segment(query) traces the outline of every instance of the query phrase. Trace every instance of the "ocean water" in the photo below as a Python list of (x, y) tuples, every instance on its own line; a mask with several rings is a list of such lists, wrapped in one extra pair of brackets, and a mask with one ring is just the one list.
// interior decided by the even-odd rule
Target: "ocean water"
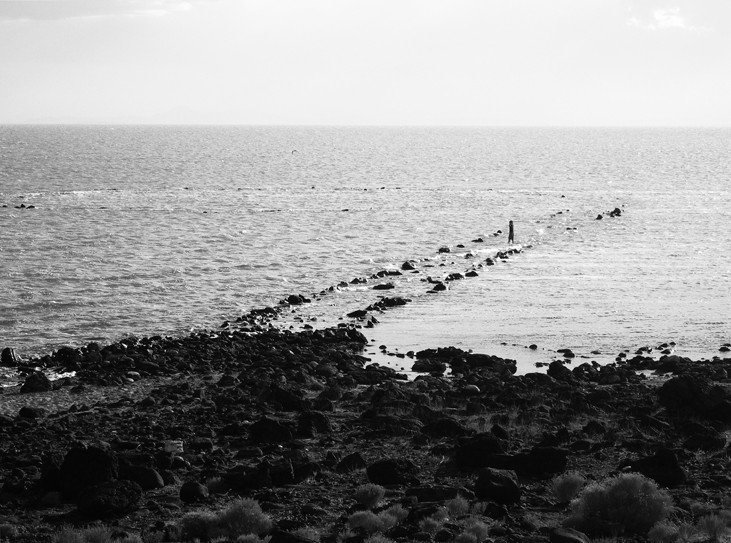
[[(23, 357), (48, 353), (59, 346), (114, 341), (126, 335), (185, 335), (192, 330), (213, 329), (251, 309), (273, 305), (290, 294), (303, 294), (313, 301), (284, 314), (279, 325), (296, 328), (351, 322), (344, 316), (385, 296), (407, 296), (412, 303), (375, 316), (381, 323), (366, 331), (373, 360), (408, 369), (408, 359), (381, 355), (380, 344), (392, 353), (451, 345), (517, 359), (521, 372), (557, 357), (556, 349), (571, 348), (578, 356), (606, 363), (622, 351), (674, 341), (676, 353), (694, 358), (720, 356), (719, 346), (731, 340), (731, 129), (587, 129), (239, 127), (5, 126), (0, 127), (0, 347), (11, 346)], [(424, 279), (468, 270), (507, 246), (507, 221), (515, 222), (516, 244), (525, 250), (491, 267), (477, 268), (480, 276), (452, 282), (448, 291), (433, 295)], [(373, 291), (374, 282), (326, 291), (330, 287), (386, 269), (398, 269), (405, 260), (413, 260), (418, 272), (390, 278), (394, 290)], [(611, 218), (605, 214), (618, 206), (623, 216)]]

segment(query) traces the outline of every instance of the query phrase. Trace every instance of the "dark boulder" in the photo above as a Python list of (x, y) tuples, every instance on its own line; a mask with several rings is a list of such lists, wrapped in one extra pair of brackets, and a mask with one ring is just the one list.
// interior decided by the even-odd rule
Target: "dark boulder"
[(82, 359), (81, 353), (78, 350), (68, 346), (65, 346), (58, 349), (53, 355), (53, 359), (56, 364), (72, 370), (79, 369), (80, 363)]
[(676, 455), (672, 450), (666, 448), (662, 448), (654, 455), (646, 457), (630, 462), (628, 467), (632, 470), (640, 473), (656, 481), (659, 485), (667, 487), (673, 487), (681, 485), (686, 482), (686, 475), (680, 464)]
[(422, 428), (422, 432), (427, 435), (434, 438), (451, 437), (460, 437), (465, 436), (471, 433), (471, 431), (454, 419), (450, 417), (442, 417), (437, 420), (430, 422), (423, 427)]
[(60, 468), (59, 477), (60, 490), (68, 496), (74, 497), (89, 487), (103, 483), (109, 482), (117, 478), (118, 472), (118, 461), (116, 455), (108, 449), (94, 446), (72, 448), (66, 455)]
[(446, 363), (442, 361), (430, 359), (418, 359), (413, 363), (411, 371), (421, 373), (427, 373), (442, 374), (446, 371), (447, 367)]
[(417, 478), (418, 468), (414, 463), (409, 460), (401, 458), (391, 458), (379, 460), (373, 463), (367, 467), (366, 471), (368, 478), (371, 483), (382, 485), (415, 484), (419, 483)]
[(681, 414), (694, 414), (704, 416), (711, 414), (723, 416), (723, 410), (718, 414), (718, 406), (730, 401), (726, 391), (718, 385), (713, 385), (709, 379), (695, 375), (682, 375), (673, 378), (666, 382), (659, 388), (658, 393), (660, 404), (672, 413)]
[(431, 485), (429, 486), (424, 486), (412, 487), (406, 490), (406, 496), (415, 496), (419, 502), (443, 502), (457, 497), (459, 493), (460, 487), (441, 485)]
[(0, 354), (0, 366), (7, 367), (16, 367), (21, 361), (20, 359), (12, 348), (7, 347), (2, 350)]
[(297, 422), (297, 436), (310, 438), (314, 437), (318, 434), (330, 434), (333, 430), (330, 420), (324, 413), (316, 411), (308, 411), (300, 415)]
[(42, 418), (45, 413), (45, 409), (41, 407), (31, 406), (23, 406), (19, 411), (18, 416), (22, 418), (33, 419)]
[(117, 481), (111, 481), (87, 488), (77, 499), (77, 506), (79, 513), (86, 517), (95, 519), (125, 515), (138, 509), (142, 495), (142, 490), (138, 484), (132, 481), (121, 480)]
[(483, 468), (478, 474), (475, 484), (475, 495), (479, 498), (494, 501), (498, 503), (507, 504), (519, 502), (521, 495), (521, 489), (515, 472), (511, 470), (503, 470), (491, 468)]
[(344, 473), (361, 469), (365, 469), (367, 466), (367, 464), (361, 453), (355, 452), (348, 455), (338, 462), (336, 466), (336, 471), (340, 473)]
[(570, 369), (565, 366), (563, 362), (559, 361), (554, 361), (549, 364), (547, 375), (559, 381), (572, 382), (576, 380)]
[(180, 498), (183, 503), (193, 503), (205, 501), (208, 498), (209, 494), (208, 488), (203, 484), (193, 481), (186, 481), (181, 487), (179, 494)]
[(394, 283), (389, 282), (388, 283), (384, 283), (375, 285), (373, 286), (373, 290), (387, 290), (394, 289), (395, 287)]
[(37, 371), (29, 375), (26, 379), (20, 390), (21, 393), (46, 392), (53, 389), (53, 384), (43, 372)]
[(493, 435), (488, 433), (483, 433), (467, 439), (462, 440), (457, 446), (455, 450), (455, 463), (461, 469), (466, 469), (489, 466), (493, 457), (504, 453), (503, 447), (499, 440)]
[(288, 426), (277, 420), (266, 417), (262, 417), (250, 427), (250, 435), (253, 440), (264, 443), (280, 443), (287, 442), (292, 440), (292, 432)]
[(135, 482), (144, 490), (150, 490), (162, 488), (165, 486), (164, 480), (158, 471), (152, 467), (140, 466), (127, 466), (120, 475), (121, 478)]
[(549, 543), (591, 543), (591, 541), (585, 533), (569, 528), (556, 528), (551, 533), (549, 537)]

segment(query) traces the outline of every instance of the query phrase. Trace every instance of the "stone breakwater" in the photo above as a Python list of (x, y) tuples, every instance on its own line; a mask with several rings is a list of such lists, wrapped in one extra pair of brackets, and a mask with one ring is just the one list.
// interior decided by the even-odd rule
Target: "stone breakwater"
[[(76, 376), (46, 385), (0, 395), (0, 516), (17, 541), (47, 541), (63, 525), (85, 526), (100, 519), (119, 535), (139, 535), (150, 541), (176, 541), (186, 512), (219, 510), (237, 497), (253, 497), (273, 520), (272, 541), (307, 542), (297, 529), (317, 527), (322, 541), (365, 541), (360, 527), (348, 531), (348, 518), (363, 507), (354, 498), (354, 489), (368, 482), (383, 486), (387, 492), (375, 512), (397, 504), (408, 514), (384, 534), (394, 541), (454, 541), (465, 527), (458, 514), (441, 521), (438, 532), (427, 532), (424, 521), (460, 495), (488, 528), (491, 541), (553, 541), (567, 533), (562, 527), (571, 507), (552, 492), (552, 479), (571, 470), (592, 481), (625, 471), (640, 472), (668, 490), (674, 502), (676, 521), (696, 522), (700, 515), (722, 511), (730, 483), (731, 451), (726, 436), (731, 424), (730, 361), (696, 362), (671, 355), (650, 363), (639, 356), (595, 372), (583, 365), (570, 370), (558, 361), (545, 374), (514, 375), (515, 362), (449, 347), (416, 352), (416, 362), (432, 372), (449, 366), (452, 378), (426, 374), (410, 381), (392, 369), (369, 365), (360, 353), (366, 339), (356, 328), (343, 328), (298, 332), (267, 330), (257, 334), (229, 331), (172, 338), (130, 339), (101, 349), (59, 350), (51, 358), (77, 370)], [(66, 402), (39, 409), (34, 396), (65, 393)], [(666, 376), (663, 382), (648, 380), (638, 369), (657, 363)], [(89, 391), (107, 390), (110, 398), (89, 400)], [(110, 394), (126, 385), (126, 395)]]

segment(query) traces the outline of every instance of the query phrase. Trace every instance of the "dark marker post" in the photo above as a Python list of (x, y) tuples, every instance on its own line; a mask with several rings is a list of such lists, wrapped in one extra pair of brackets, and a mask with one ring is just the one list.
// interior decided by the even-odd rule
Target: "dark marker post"
[(514, 230), (513, 221), (511, 220), (510, 219), (509, 224), (508, 243), (510, 244), (514, 243)]

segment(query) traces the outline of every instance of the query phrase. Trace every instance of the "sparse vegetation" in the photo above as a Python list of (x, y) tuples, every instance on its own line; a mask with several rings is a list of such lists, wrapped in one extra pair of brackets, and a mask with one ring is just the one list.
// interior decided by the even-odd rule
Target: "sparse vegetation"
[(5, 524), (0, 524), (0, 541), (10, 541), (18, 536), (19, 533), (17, 527), (11, 524), (3, 523)]
[(348, 517), (348, 523), (350, 528), (356, 530), (360, 530), (368, 534), (372, 534), (383, 530), (383, 525), (379, 516), (369, 510), (367, 511), (359, 511), (353, 514)]
[[(139, 536), (133, 534), (115, 538), (113, 531), (110, 527), (101, 525), (87, 528), (78, 529), (67, 526), (62, 528), (52, 539), (52, 543), (143, 543), (143, 539)], [(6, 537), (2, 536), (0, 541), (4, 541)]]
[(367, 483), (358, 487), (355, 491), (353, 497), (360, 505), (367, 509), (374, 509), (381, 501), (385, 495), (385, 489), (379, 485), (371, 483)]
[(470, 511), (470, 504), (468, 500), (461, 496), (457, 496), (456, 498), (446, 501), (445, 505), (449, 513), (450, 517), (454, 518), (462, 516), (468, 514)]
[(661, 521), (654, 525), (648, 532), (648, 540), (652, 543), (674, 543), (680, 539), (678, 528), (675, 524), (665, 521)]
[(293, 533), (298, 536), (307, 539), (314, 541), (320, 541), (321, 537), (320, 532), (313, 527), (309, 526), (305, 526), (294, 531)]
[(607, 479), (599, 483), (594, 483), (585, 488), (571, 504), (572, 513), (566, 524), (592, 534), (646, 534), (654, 524), (667, 518), (672, 509), (672, 499), (666, 491), (659, 489), (653, 481), (637, 473), (628, 473)]
[(718, 543), (730, 531), (727, 523), (727, 519), (720, 515), (712, 514), (713, 515), (708, 515), (700, 519), (698, 523), (698, 529), (708, 535), (709, 538), (712, 543)]
[(396, 504), (381, 512), (376, 514), (371, 511), (359, 511), (353, 514), (348, 517), (348, 524), (351, 530), (359, 530), (367, 534), (371, 534), (387, 530), (395, 526), (405, 520), (408, 515), (408, 511), (403, 506)]
[(576, 472), (569, 472), (556, 476), (551, 482), (551, 490), (559, 503), (567, 503), (576, 497), (586, 484), (586, 479), (580, 474)]
[(272, 526), (272, 522), (268, 515), (264, 514), (256, 501), (251, 499), (242, 499), (233, 503), (227, 508), (219, 513), (203, 512), (188, 513), (181, 521), (182, 532), (181, 536), (184, 540), (189, 541), (198, 539), (202, 541), (209, 541), (217, 537), (223, 537), (232, 539), (251, 534), (260, 536), (270, 531)]

